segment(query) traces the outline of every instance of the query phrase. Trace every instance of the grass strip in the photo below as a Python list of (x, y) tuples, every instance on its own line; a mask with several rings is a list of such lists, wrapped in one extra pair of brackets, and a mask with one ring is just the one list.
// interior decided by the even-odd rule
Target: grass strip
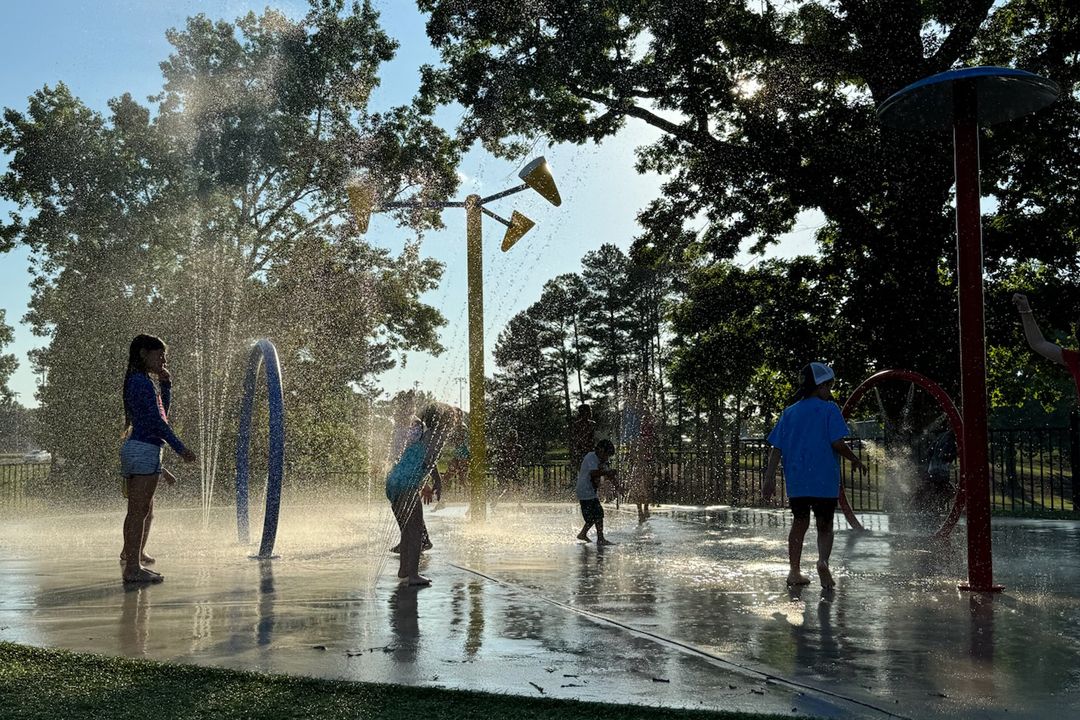
[(784, 716), (660, 708), (493, 694), (471, 691), (303, 678), (76, 653), (0, 642), (0, 718), (26, 720), (95, 718), (172, 720), (349, 719), (477, 718), (482, 719), (609, 720), (662, 719), (763, 720)]

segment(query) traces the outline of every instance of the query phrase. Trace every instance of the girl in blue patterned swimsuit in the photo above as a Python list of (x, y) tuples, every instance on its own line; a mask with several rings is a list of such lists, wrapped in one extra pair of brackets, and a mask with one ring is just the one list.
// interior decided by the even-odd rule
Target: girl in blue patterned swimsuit
[(459, 413), (445, 404), (433, 403), (423, 410), (417, 432), (412, 433), (402, 454), (387, 476), (386, 483), (386, 493), (401, 532), (398, 579), (411, 585), (428, 585), (431, 581), (418, 573), (418, 567), (424, 526), (422, 507), (418, 500), (424, 479), (431, 471), (440, 454), (450, 432), (459, 421)]

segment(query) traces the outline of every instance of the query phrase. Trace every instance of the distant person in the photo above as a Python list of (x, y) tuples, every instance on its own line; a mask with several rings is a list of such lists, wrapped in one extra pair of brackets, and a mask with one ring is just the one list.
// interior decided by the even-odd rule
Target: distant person
[(812, 511), (816, 519), (818, 554), (817, 569), (823, 588), (835, 587), (829, 564), (833, 541), (833, 520), (839, 494), (841, 476), (838, 455), (844, 457), (862, 473), (866, 470), (864, 464), (845, 444), (844, 439), (850, 432), (839, 408), (833, 400), (831, 392), (835, 377), (831, 367), (814, 361), (802, 369), (801, 384), (768, 438), (771, 448), (763, 488), (764, 499), (770, 499), (775, 492), (777, 467), (782, 458), (789, 504), (794, 517), (788, 537), (789, 572), (786, 583), (791, 587), (809, 584), (809, 579), (800, 571), (802, 550)]
[(430, 585), (430, 579), (419, 574), (418, 566), (424, 529), (423, 514), (420, 497), (427, 494), (429, 489), (421, 487), (437, 461), (449, 435), (460, 422), (460, 414), (449, 406), (439, 403), (432, 403), (420, 414), (424, 429), (422, 434), (405, 448), (400, 458), (387, 475), (386, 484), (386, 493), (401, 533), (398, 579), (410, 585)]
[(596, 423), (593, 418), (591, 405), (583, 403), (577, 408), (578, 412), (573, 421), (570, 446), (570, 467), (579, 468), (584, 456), (594, 450), (596, 443), (595, 433), (596, 429)]
[(604, 511), (598, 496), (597, 489), (602, 478), (607, 477), (614, 479), (617, 473), (607, 465), (615, 450), (613, 444), (607, 439), (598, 442), (594, 450), (586, 454), (580, 466), (577, 479), (576, 492), (585, 524), (576, 538), (586, 542), (591, 541), (588, 535), (589, 530), (595, 525), (597, 532), (597, 545), (602, 546), (614, 545), (604, 537)]
[(953, 481), (952, 466), (958, 457), (958, 448), (955, 436), (952, 430), (947, 430), (937, 435), (928, 448), (928, 457), (927, 470), (925, 476), (926, 485), (925, 490), (928, 494), (927, 502), (921, 503), (929, 509), (935, 509), (955, 497), (955, 485)]
[[(1027, 297), (1023, 294), (1018, 293), (1013, 295), (1012, 299), (1019, 312), (1022, 322), (1026, 339), (1033, 350), (1040, 355), (1067, 368), (1073, 379), (1077, 392), (1078, 401), (1080, 401), (1080, 351), (1064, 348), (1045, 339), (1034, 317)], [(1077, 341), (1080, 345), (1080, 323), (1077, 327)]]
[[(626, 394), (620, 414), (619, 431), (618, 462), (619, 467), (624, 469), (627, 480), (631, 478), (633, 471), (633, 462), (638, 453), (638, 446), (641, 434), (643, 416), (645, 409), (640, 386), (637, 379), (630, 379), (626, 385)], [(629, 487), (615, 488), (616, 499), (627, 489)]]
[[(122, 578), (125, 583), (154, 583), (163, 581), (163, 576), (144, 567), (156, 560), (145, 553), (145, 548), (153, 517), (153, 498), (159, 480), (163, 478), (171, 485), (176, 478), (162, 467), (162, 450), (165, 442), (186, 462), (194, 462), (197, 456), (181, 442), (168, 424), (168, 413), (171, 402), (171, 376), (167, 368), (167, 347), (158, 337), (140, 334), (131, 341), (123, 387), (123, 399), (125, 415), (125, 439), (120, 452), (123, 491), (129, 502), (123, 528), (124, 547), (120, 557), (123, 564)], [(151, 375), (157, 378), (156, 385)]]
[(651, 516), (650, 507), (655, 474), (658, 439), (654, 416), (648, 406), (646, 390), (644, 386), (639, 392), (639, 396), (636, 401), (639, 409), (638, 421), (639, 427), (637, 436), (628, 449), (628, 458), (629, 478), (627, 482), (627, 499), (636, 505), (639, 525), (643, 523)]

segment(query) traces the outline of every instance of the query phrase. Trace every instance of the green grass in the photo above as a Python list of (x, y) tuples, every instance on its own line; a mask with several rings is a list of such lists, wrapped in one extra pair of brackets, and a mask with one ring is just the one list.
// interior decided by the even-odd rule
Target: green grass
[(256, 719), (341, 718), (432, 720), (436, 718), (477, 718), (621, 720), (669, 718), (673, 719), (760, 720), (785, 716), (667, 709), (491, 694), (478, 692), (311, 679), (143, 661), (0, 643), (0, 718), (26, 720), (90, 718), (176, 720)]

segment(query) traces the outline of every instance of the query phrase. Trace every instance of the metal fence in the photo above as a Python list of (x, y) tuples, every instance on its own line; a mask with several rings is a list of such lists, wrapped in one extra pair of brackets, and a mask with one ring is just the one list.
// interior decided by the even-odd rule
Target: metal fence
[(1076, 452), (1077, 435), (1075, 428), (1010, 428), (993, 431), (990, 450), (991, 476), (991, 502), (994, 509), (1010, 512), (1053, 512), (1076, 511), (1080, 483), (1074, 483), (1074, 477), (1080, 473), (1080, 452)]
[[(1005, 513), (1069, 513), (1078, 511), (1080, 484), (1072, 481), (1080, 471), (1080, 433), (1074, 428), (997, 428), (990, 432), (990, 473), (992, 509)], [(745, 438), (734, 444), (710, 450), (691, 450), (663, 452), (655, 470), (652, 497), (659, 503), (685, 505), (724, 504), (751, 507), (765, 505), (762, 490), (770, 445), (762, 438)], [(959, 480), (957, 462), (950, 463), (944, 477), (932, 478), (922, 457), (902, 461), (876, 450), (868, 442), (852, 437), (848, 444), (869, 469), (866, 475), (856, 472), (846, 461), (841, 463), (842, 480), (849, 503), (855, 511), (887, 511), (908, 509), (911, 503), (925, 497), (940, 504), (950, 503)], [(504, 494), (514, 490), (529, 499), (570, 499), (573, 495), (577, 470), (559, 462), (525, 467), (518, 480), (495, 483)], [(782, 468), (778, 473), (776, 495), (782, 503), (786, 498)]]
[(30, 506), (32, 498), (39, 497), (43, 495), (51, 470), (51, 463), (33, 463), (18, 462), (0, 464), (0, 511), (25, 509)]
[[(990, 430), (990, 479), (991, 506), (995, 511), (1012, 514), (1076, 513), (1080, 505), (1080, 483), (1072, 480), (1080, 474), (1080, 421), (1075, 417), (1068, 428), (1006, 428)], [(658, 503), (682, 505), (707, 505), (720, 504), (750, 507), (765, 505), (761, 491), (770, 447), (763, 438), (744, 438), (735, 443), (702, 450), (672, 450), (661, 453), (655, 468), (652, 498)], [(845, 462), (841, 465), (846, 497), (855, 511), (887, 511), (902, 509), (899, 504), (904, 495), (920, 491), (919, 482), (926, 482), (925, 466), (897, 467), (897, 462), (866, 441), (852, 437), (848, 443), (870, 469), (866, 476), (855, 472)], [(488, 476), (495, 500), (506, 499), (573, 501), (577, 471), (563, 462), (525, 465), (514, 478)], [(14, 462), (0, 465), (0, 510), (25, 508), (33, 497), (43, 497), (48, 492), (51, 464)], [(302, 477), (297, 472), (286, 472), (286, 489), (324, 490), (336, 498), (342, 491), (360, 497), (383, 495), (383, 478), (370, 478), (365, 471), (337, 470), (320, 473), (318, 477)], [(469, 497), (464, 478), (451, 477), (445, 483), (444, 500), (461, 501)], [(956, 462), (949, 467), (942, 498), (948, 501), (958, 480)], [(777, 496), (781, 502), (786, 500), (782, 469), (778, 475)]]

